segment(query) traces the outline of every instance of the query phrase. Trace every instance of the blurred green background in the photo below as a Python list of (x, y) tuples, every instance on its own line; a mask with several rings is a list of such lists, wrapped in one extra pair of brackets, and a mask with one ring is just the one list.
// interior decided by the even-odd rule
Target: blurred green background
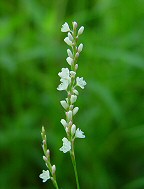
[(52, 163), (57, 165), (57, 178), (62, 189), (76, 189), (73, 170), (70, 159), (68, 154), (65, 155), (58, 150), (62, 144), (61, 140), (65, 135), (64, 130), (60, 123), (60, 119), (64, 117), (64, 113), (59, 101), (65, 97), (67, 93), (57, 91), (56, 89), (59, 83), (58, 73), (62, 68), (67, 66), (65, 59), (67, 46), (63, 41), (65, 34), (60, 32), (61, 26), (66, 20), (70, 25), (72, 21), (76, 21), (85, 27), (85, 31), (80, 40), (84, 45), (84, 49), (80, 57), (78, 75), (83, 77), (87, 81), (87, 85), (84, 91), (81, 90), (77, 104), (80, 108), (75, 121), (77, 126), (81, 128), (86, 134), (86, 140), (76, 140), (76, 155), (81, 189), (144, 189), (144, 55), (144, 0), (81, 0), (77, 1), (59, 0), (1, 0), (0, 3), (0, 189), (52, 189), (53, 187), (50, 181), (44, 185), (38, 177), (45, 165), (42, 159), (41, 138), (40, 134), (41, 126), (45, 125), (47, 131), (48, 145), (51, 151)]

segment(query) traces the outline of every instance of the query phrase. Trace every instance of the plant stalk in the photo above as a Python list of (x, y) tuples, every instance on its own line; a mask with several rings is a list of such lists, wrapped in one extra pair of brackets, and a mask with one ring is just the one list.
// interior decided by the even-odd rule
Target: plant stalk
[(70, 152), (70, 155), (71, 157), (74, 170), (75, 176), (76, 181), (77, 189), (80, 189), (79, 181), (78, 176), (77, 170), (75, 157), (74, 148), (74, 140), (72, 143), (72, 148)]

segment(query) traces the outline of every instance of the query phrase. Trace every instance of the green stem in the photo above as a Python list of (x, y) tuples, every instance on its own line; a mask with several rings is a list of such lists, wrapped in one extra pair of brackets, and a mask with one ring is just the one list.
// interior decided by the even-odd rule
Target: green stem
[(54, 185), (56, 189), (59, 189), (58, 185), (56, 180), (52, 179), (51, 179), (53, 183), (53, 185)]
[(74, 167), (74, 171), (76, 180), (77, 189), (80, 189), (79, 181), (78, 176), (77, 170), (75, 157), (74, 148), (74, 144), (72, 141), (72, 150), (70, 152), (71, 157), (73, 166)]
[(59, 189), (57, 182), (55, 180), (55, 185), (56, 189)]

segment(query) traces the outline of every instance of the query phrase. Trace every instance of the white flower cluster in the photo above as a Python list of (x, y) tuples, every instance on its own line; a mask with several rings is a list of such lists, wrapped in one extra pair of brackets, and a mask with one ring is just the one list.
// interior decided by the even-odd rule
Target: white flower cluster
[(57, 90), (61, 91), (65, 90), (66, 91), (68, 95), (66, 99), (61, 101), (60, 102), (63, 108), (65, 109), (66, 119), (61, 119), (61, 123), (64, 127), (67, 134), (67, 138), (65, 137), (62, 139), (63, 145), (60, 149), (63, 153), (65, 153), (71, 150), (72, 146), (72, 142), (77, 138), (85, 138), (85, 136), (83, 132), (78, 128), (76, 128), (76, 126), (73, 122), (73, 116), (77, 113), (79, 109), (78, 107), (74, 107), (74, 103), (75, 103), (77, 99), (78, 93), (77, 87), (79, 87), (83, 90), (86, 84), (86, 83), (83, 77), (76, 77), (76, 72), (78, 68), (78, 63), (77, 65), (78, 58), (83, 49), (83, 44), (77, 44), (78, 38), (83, 32), (85, 27), (81, 26), (77, 31), (78, 24), (75, 22), (72, 23), (73, 27), (72, 31), (67, 23), (66, 22), (62, 25), (61, 32), (67, 32), (68, 36), (64, 39), (65, 43), (71, 47), (71, 50), (67, 48), (67, 52), (68, 56), (66, 59), (67, 62), (70, 67), (71, 71), (67, 68), (62, 68), (58, 75), (60, 78), (60, 82), (61, 82), (57, 89)]

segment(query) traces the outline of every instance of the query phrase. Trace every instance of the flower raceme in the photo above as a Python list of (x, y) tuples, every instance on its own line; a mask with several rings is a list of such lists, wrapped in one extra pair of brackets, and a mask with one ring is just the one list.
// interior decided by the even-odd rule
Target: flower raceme
[(81, 42), (78, 46), (78, 40), (79, 36), (83, 33), (84, 29), (83, 25), (77, 30), (78, 24), (75, 22), (72, 23), (73, 27), (71, 30), (69, 26), (66, 22), (62, 25), (61, 32), (66, 32), (67, 36), (64, 40), (64, 41), (71, 49), (68, 48), (67, 51), (68, 56), (66, 59), (67, 62), (70, 67), (71, 68), (62, 68), (58, 75), (60, 78), (60, 82), (61, 82), (57, 88), (57, 90), (61, 91), (63, 90), (67, 92), (67, 98), (64, 100), (60, 101), (61, 104), (65, 111), (66, 119), (61, 119), (61, 124), (63, 125), (67, 135), (67, 138), (65, 137), (62, 139), (63, 145), (60, 149), (63, 153), (65, 153), (72, 150), (72, 141), (74, 141), (76, 137), (77, 138), (85, 138), (84, 132), (82, 131), (78, 128), (76, 130), (76, 126), (77, 125), (73, 124), (73, 119), (74, 115), (78, 112), (79, 108), (74, 106), (75, 101), (76, 102), (78, 95), (79, 94), (77, 89), (78, 87), (82, 89), (85, 87), (86, 83), (83, 77), (76, 77), (78, 66), (77, 62), (80, 54), (82, 52), (83, 48), (83, 44)]

